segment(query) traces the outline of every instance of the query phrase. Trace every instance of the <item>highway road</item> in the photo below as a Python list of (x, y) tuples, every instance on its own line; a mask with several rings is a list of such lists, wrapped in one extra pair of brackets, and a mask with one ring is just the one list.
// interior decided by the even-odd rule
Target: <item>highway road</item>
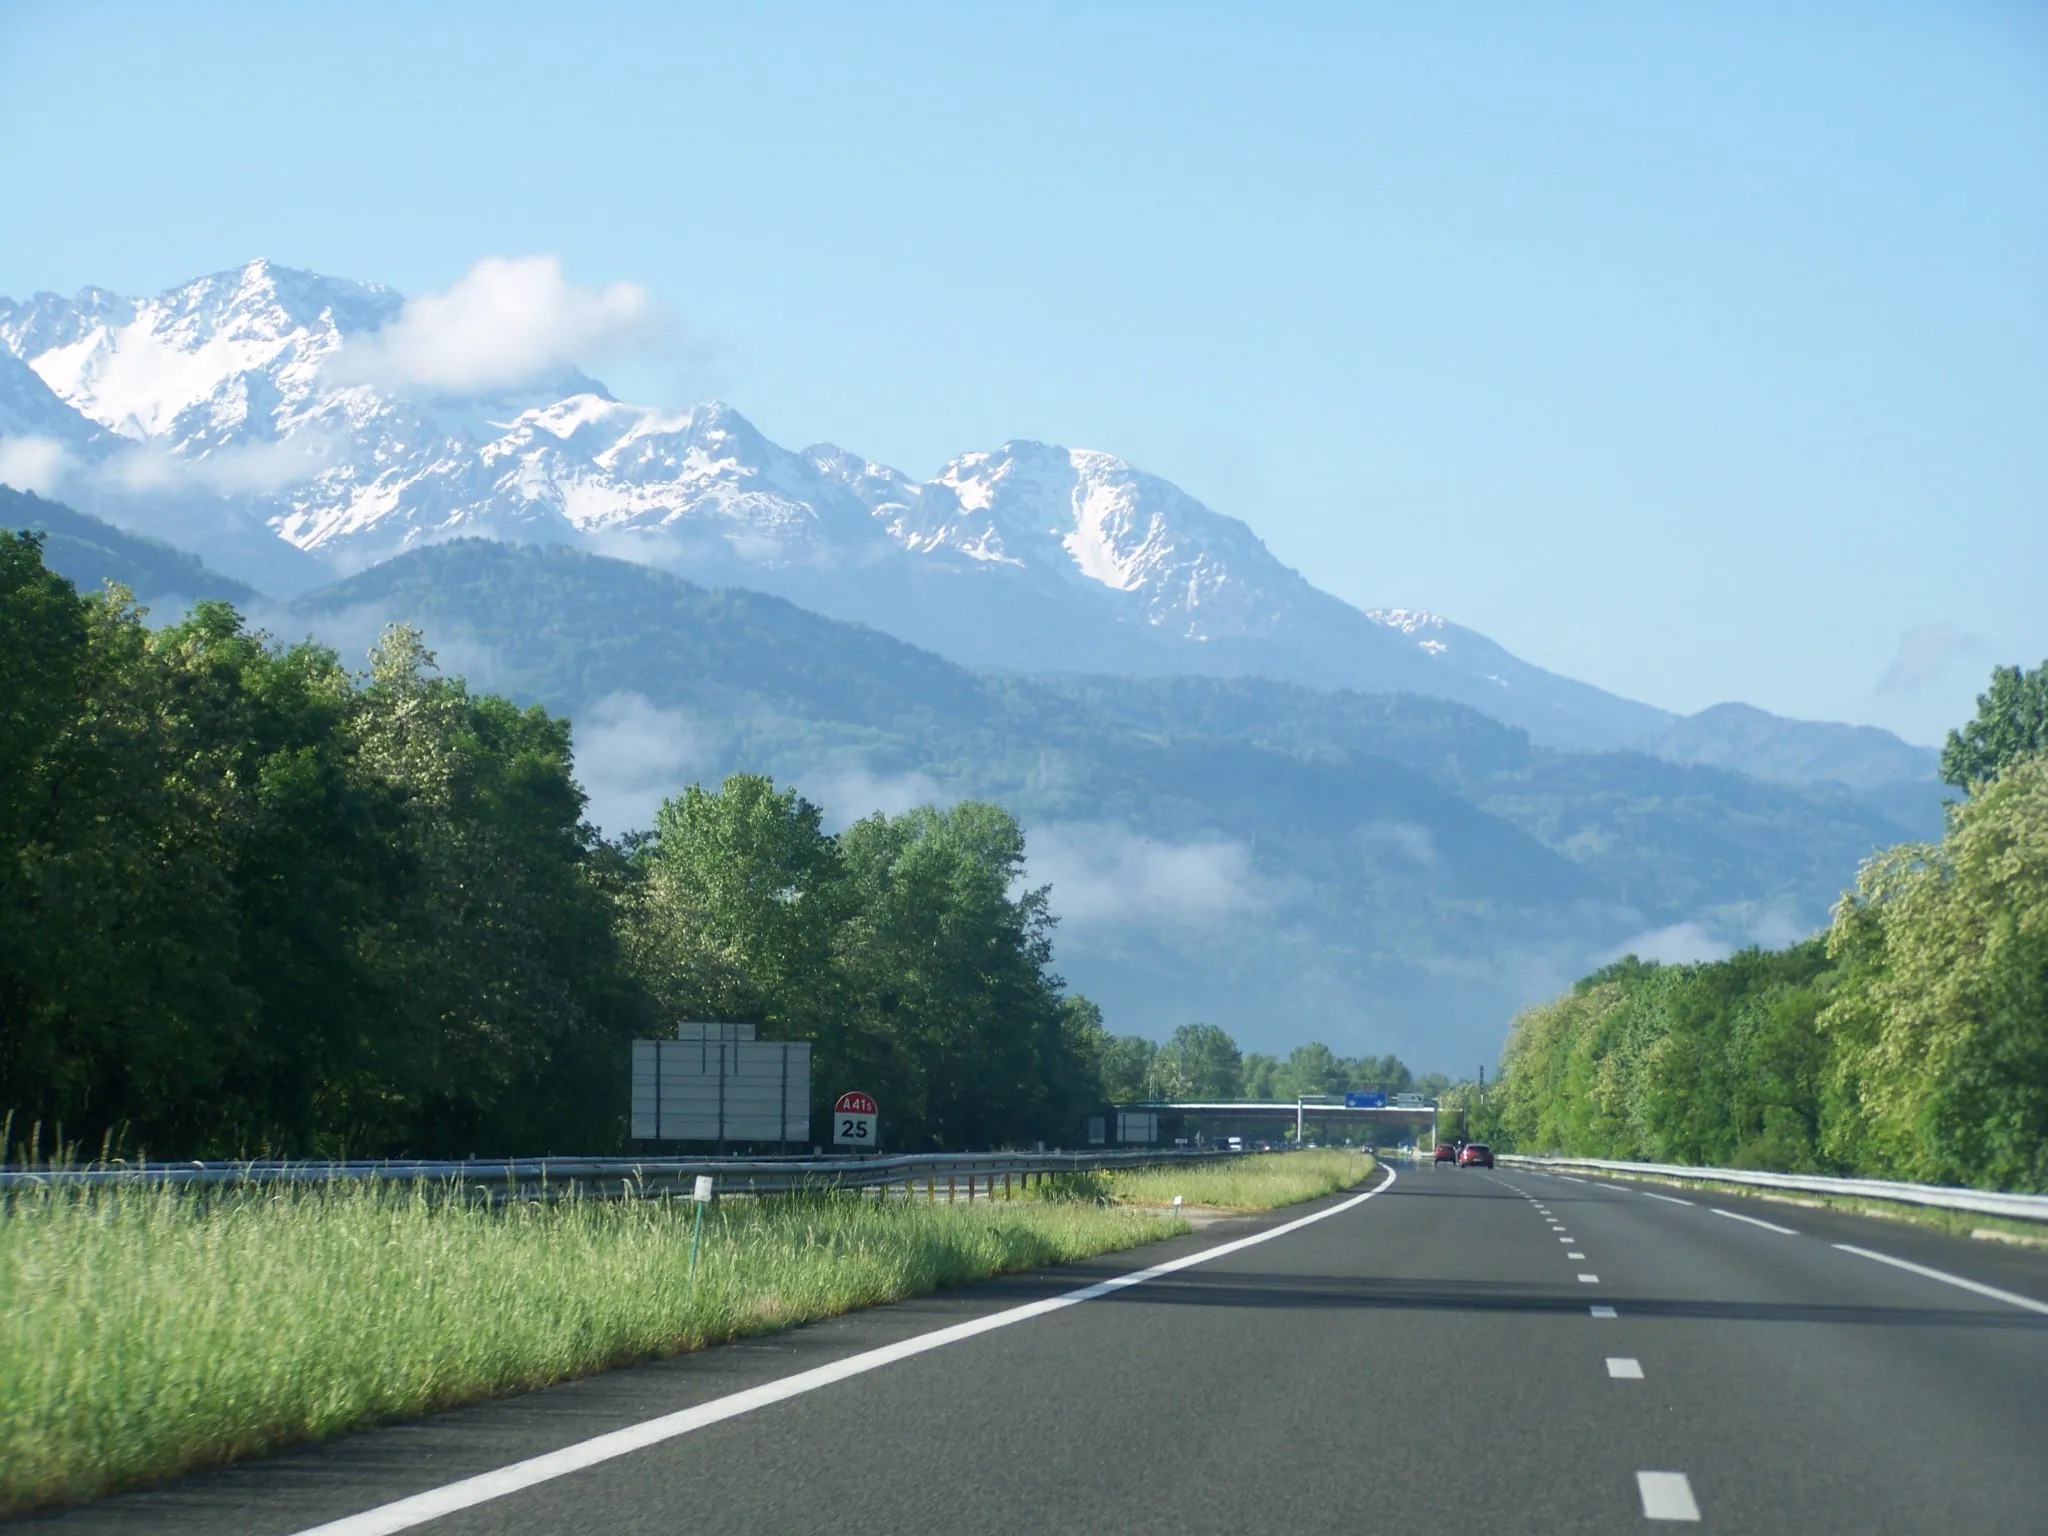
[(681, 1532), (1615, 1532), (1684, 1524), (1720, 1532), (2048, 1532), (2048, 1255), (1797, 1206), (1523, 1172), (1423, 1167), (1376, 1175), (1367, 1191), (1042, 1274), (1006, 1279), (207, 1473), (28, 1523), (23, 1528), (145, 1536), (370, 1536), (374, 1533), (666, 1536)]

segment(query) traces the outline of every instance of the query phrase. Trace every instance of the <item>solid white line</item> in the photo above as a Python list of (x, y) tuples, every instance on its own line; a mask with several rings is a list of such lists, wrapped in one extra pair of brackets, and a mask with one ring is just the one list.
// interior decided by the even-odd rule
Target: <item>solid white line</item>
[(479, 1505), (935, 1349), (1068, 1308), (1267, 1242), (1353, 1209), (1391, 1186), (1397, 1174), (1388, 1166), (1385, 1180), (1370, 1191), (1294, 1221), (1157, 1265), (1059, 1295), (933, 1331), (612, 1432), (302, 1531), (296, 1536), (390, 1536), (452, 1513)]
[(1609, 1376), (1614, 1379), (1643, 1380), (1644, 1376), (1639, 1360), (1631, 1357), (1606, 1357), (1606, 1365)]
[(1597, 1274), (1581, 1273), (1577, 1276), (1579, 1283), (1598, 1283), (1598, 1278)]
[(1640, 1471), (1636, 1475), (1645, 1518), (1652, 1520), (1698, 1522), (1701, 1516), (1686, 1475), (1678, 1472)]
[(1601, 1305), (1595, 1305), (1590, 1308), (1590, 1314), (1593, 1318), (1602, 1319), (1615, 1319), (1618, 1315), (1617, 1311), (1613, 1306)]
[(2048, 1315), (2048, 1303), (1932, 1268), (1852, 1245), (1839, 1243), (1832, 1245), (1837, 1249), (1885, 1264), (2043, 1315)]
[(1692, 1206), (1694, 1202), (1676, 1197), (1660, 1194), (1645, 1190), (1636, 1190), (1635, 1192), (1646, 1197), (1666, 1202), (1688, 1206)]
[(1796, 1230), (1757, 1218), (1718, 1208), (1709, 1208), (1713, 1214), (1742, 1222), (1783, 1235), (1800, 1235)]

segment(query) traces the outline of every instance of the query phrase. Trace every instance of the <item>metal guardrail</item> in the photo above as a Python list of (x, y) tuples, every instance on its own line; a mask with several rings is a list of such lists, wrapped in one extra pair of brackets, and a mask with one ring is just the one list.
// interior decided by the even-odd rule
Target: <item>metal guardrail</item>
[(229, 1187), (259, 1185), (312, 1187), (362, 1181), (439, 1185), (530, 1198), (574, 1189), (591, 1195), (637, 1197), (688, 1194), (700, 1174), (712, 1176), (720, 1193), (760, 1193), (921, 1185), (935, 1199), (942, 1181), (952, 1199), (963, 1181), (970, 1199), (977, 1187), (993, 1192), (997, 1180), (1058, 1175), (1138, 1167), (1187, 1165), (1249, 1155), (1225, 1150), (1140, 1149), (1131, 1151), (1037, 1152), (805, 1158), (560, 1158), (444, 1161), (404, 1160), (332, 1162), (245, 1161), (139, 1163), (135, 1165), (0, 1169), (0, 1191), (147, 1185), (154, 1186)]
[(1872, 1199), (2048, 1223), (2048, 1196), (1962, 1189), (1953, 1187), (1879, 1180), (1593, 1159), (1556, 1158), (1497, 1153), (1497, 1161), (1543, 1169), (1574, 1169)]

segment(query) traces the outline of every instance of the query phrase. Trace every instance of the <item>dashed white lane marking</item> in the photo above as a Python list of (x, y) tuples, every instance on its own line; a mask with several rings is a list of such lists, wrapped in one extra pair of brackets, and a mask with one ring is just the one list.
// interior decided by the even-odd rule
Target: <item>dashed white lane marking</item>
[(1609, 1376), (1614, 1379), (1639, 1380), (1645, 1379), (1639, 1360), (1631, 1357), (1606, 1357), (1606, 1366)]
[(1590, 1315), (1597, 1319), (1615, 1319), (1618, 1315), (1616, 1308), (1608, 1305), (1595, 1305), (1590, 1308)]
[(1656, 1200), (1688, 1206), (1692, 1206), (1694, 1202), (1680, 1198), (1660, 1194), (1645, 1190), (1637, 1190), (1636, 1193)]
[(2043, 1315), (2048, 1315), (2048, 1303), (1945, 1272), (1853, 1245), (1837, 1243), (1833, 1245), (1836, 1249), (1885, 1264)]
[(1765, 1229), (1783, 1235), (1800, 1235), (1796, 1230), (1757, 1218), (1718, 1208), (1709, 1208), (1713, 1214)]
[(1569, 1251), (1565, 1256), (1570, 1260), (1584, 1260), (1586, 1256), (1582, 1251)]
[(296, 1536), (388, 1536), (491, 1501), (932, 1350), (1078, 1305), (1279, 1238), (1357, 1207), (1390, 1187), (1397, 1175), (1388, 1167), (1385, 1180), (1369, 1191), (1290, 1222), (1157, 1265), (1058, 1295), (945, 1327), (560, 1448), (550, 1452), (301, 1531)]
[(1645, 1518), (1651, 1520), (1697, 1522), (1702, 1518), (1685, 1473), (1654, 1471), (1639, 1471), (1636, 1475)]
[(1571, 1176), (1557, 1175), (1555, 1176), (1572, 1183), (1584, 1185), (1589, 1181)]
[(1579, 1273), (1577, 1278), (1580, 1283), (1598, 1283), (1598, 1275), (1589, 1273)]
[(1576, 1240), (1568, 1235), (1560, 1235), (1558, 1239), (1560, 1243), (1568, 1244)]

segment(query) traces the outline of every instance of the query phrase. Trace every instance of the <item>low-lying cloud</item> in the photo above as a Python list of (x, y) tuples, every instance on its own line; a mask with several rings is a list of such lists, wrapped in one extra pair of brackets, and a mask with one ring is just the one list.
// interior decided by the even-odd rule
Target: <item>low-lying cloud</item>
[(1687, 921), (1636, 934), (1600, 958), (1603, 965), (1632, 954), (1642, 961), (1666, 964), (1687, 964), (1726, 959), (1733, 951), (1732, 946), (1715, 937), (1702, 923)]
[(1876, 683), (1875, 692), (1881, 695), (1907, 695), (1917, 693), (1939, 681), (1954, 660), (1981, 653), (1983, 644), (1975, 637), (1951, 625), (1939, 624), (1908, 629), (1901, 636), (1896, 654)]
[(70, 466), (68, 452), (64, 444), (54, 439), (36, 436), (0, 437), (0, 483), (18, 490), (46, 496), (52, 494), (67, 476)]
[(686, 711), (658, 706), (638, 693), (620, 692), (603, 697), (577, 716), (574, 729), (577, 776), (588, 796), (588, 818), (610, 836), (651, 827), (661, 803), (702, 777), (713, 756), (702, 731)]
[(860, 765), (850, 765), (834, 770), (804, 773), (796, 784), (801, 794), (822, 809), (827, 830), (837, 831), (875, 813), (894, 817), (921, 806), (945, 808), (959, 799), (925, 773), (877, 774)]
[(121, 490), (135, 492), (193, 489), (223, 494), (260, 495), (315, 478), (333, 461), (342, 445), (337, 433), (311, 426), (283, 438), (211, 449), (199, 454), (178, 455), (152, 444), (141, 445), (110, 458), (98, 471), (101, 480)]
[(1027, 838), (1028, 884), (1051, 885), (1051, 911), (1069, 921), (1200, 926), (1271, 905), (1272, 896), (1253, 868), (1250, 850), (1243, 842), (1219, 838), (1177, 843), (1143, 837), (1111, 824), (1055, 822), (1031, 828)]
[(557, 256), (484, 257), (448, 289), (408, 299), (397, 317), (375, 332), (350, 338), (328, 362), (328, 377), (343, 383), (365, 382), (468, 392), (521, 383), (557, 367), (643, 350), (661, 341), (667, 329), (665, 315), (640, 285), (618, 280), (595, 290), (566, 282)]

